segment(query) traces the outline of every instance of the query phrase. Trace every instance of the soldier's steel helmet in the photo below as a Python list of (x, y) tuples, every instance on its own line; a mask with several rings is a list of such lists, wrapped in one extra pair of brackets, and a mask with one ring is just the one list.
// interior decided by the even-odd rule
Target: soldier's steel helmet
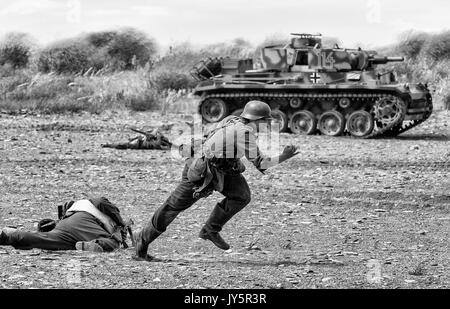
[(240, 116), (241, 117), (250, 120), (269, 119), (267, 120), (272, 119), (271, 114), (271, 110), (270, 106), (266, 103), (261, 101), (254, 100), (249, 102), (245, 105), (243, 112)]

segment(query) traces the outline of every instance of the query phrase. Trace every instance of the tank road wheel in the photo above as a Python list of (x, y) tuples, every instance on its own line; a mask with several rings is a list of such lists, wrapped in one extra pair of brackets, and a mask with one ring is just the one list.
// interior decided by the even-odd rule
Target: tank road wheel
[(201, 106), (201, 114), (204, 120), (211, 123), (216, 122), (218, 122), (225, 118), (228, 114), (228, 107), (224, 101), (220, 99), (214, 98), (210, 99), (208, 99), (203, 102)]
[(377, 122), (381, 124), (382, 127), (385, 127), (400, 120), (404, 115), (402, 107), (402, 102), (399, 98), (393, 97), (385, 97), (378, 100), (373, 108), (374, 115)]
[(275, 128), (277, 124), (277, 132), (286, 132), (288, 128), (288, 120), (287, 116), (283, 111), (276, 109), (274, 111), (273, 109), (271, 115), (273, 118), (272, 123), (272, 127)]
[(302, 107), (303, 103), (301, 99), (299, 98), (291, 98), (289, 101), (290, 106), (295, 109), (298, 109)]
[(242, 113), (244, 109), (240, 108), (242, 109), (238, 109), (232, 112), (231, 115), (239, 117)]
[(339, 106), (344, 109), (348, 108), (349, 106), (350, 108), (351, 103), (350, 99), (346, 98), (343, 98), (339, 100)]
[(347, 120), (347, 129), (349, 133), (353, 136), (358, 137), (362, 137), (366, 136), (370, 134), (374, 128), (374, 120), (371, 114), (365, 111), (356, 111), (351, 114), (350, 115)]
[(339, 136), (344, 132), (345, 128), (345, 119), (343, 115), (339, 112), (335, 111), (329, 111), (322, 114), (319, 119), (318, 124), (318, 128), (322, 134), (330, 136)]
[(313, 113), (309, 111), (303, 110), (304, 111), (299, 111), (292, 115), (290, 122), (290, 128), (293, 133), (298, 134), (310, 135), (314, 133), (316, 130), (317, 125), (317, 121)]

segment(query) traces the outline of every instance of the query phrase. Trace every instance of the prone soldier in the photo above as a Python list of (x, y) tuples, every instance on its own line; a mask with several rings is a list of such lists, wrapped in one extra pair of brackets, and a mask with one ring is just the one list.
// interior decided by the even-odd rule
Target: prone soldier
[(124, 222), (120, 214), (120, 210), (105, 197), (68, 202), (58, 207), (59, 222), (49, 219), (43, 219), (39, 223), (37, 232), (15, 231), (10, 231), (3, 229), (0, 233), (0, 246), (7, 245), (12, 246), (17, 249), (28, 250), (34, 248), (48, 250), (79, 250), (97, 252), (108, 252), (119, 248), (122, 243), (124, 249), (128, 247), (126, 243), (127, 233), (131, 231), (131, 227), (132, 221)]

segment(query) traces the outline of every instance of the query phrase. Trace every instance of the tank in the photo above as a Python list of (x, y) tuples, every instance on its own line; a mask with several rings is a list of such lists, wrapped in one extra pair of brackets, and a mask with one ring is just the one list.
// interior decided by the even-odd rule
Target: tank
[(433, 108), (432, 99), (427, 84), (398, 83), (395, 72), (384, 70), (379, 66), (392, 62), (404, 61), (404, 57), (388, 57), (378, 55), (376, 51), (340, 48), (337, 44), (332, 48), (323, 48), (321, 34), (292, 34), (291, 41), (284, 45), (268, 46), (261, 49), (261, 57), (257, 62), (252, 59), (235, 59), (227, 57), (205, 59), (194, 66), (191, 75), (199, 81), (193, 93), (199, 98), (198, 110), (205, 122), (218, 122), (230, 114), (239, 115), (249, 100), (260, 100), (269, 104), (273, 111), (273, 116), (279, 126), (280, 131), (306, 135), (321, 134), (330, 136), (349, 135), (360, 138), (369, 138), (398, 135), (420, 124), (430, 116)]

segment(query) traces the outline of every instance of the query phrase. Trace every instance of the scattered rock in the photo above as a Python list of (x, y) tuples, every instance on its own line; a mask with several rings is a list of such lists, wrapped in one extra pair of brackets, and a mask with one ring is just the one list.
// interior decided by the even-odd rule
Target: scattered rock
[(301, 221), (300, 224), (309, 225), (313, 224), (313, 222), (309, 221)]
[(383, 209), (382, 209), (375, 209), (374, 212), (376, 212), (383, 213), (387, 211)]
[(345, 255), (356, 256), (360, 255), (359, 254), (355, 252), (346, 251), (342, 253)]

